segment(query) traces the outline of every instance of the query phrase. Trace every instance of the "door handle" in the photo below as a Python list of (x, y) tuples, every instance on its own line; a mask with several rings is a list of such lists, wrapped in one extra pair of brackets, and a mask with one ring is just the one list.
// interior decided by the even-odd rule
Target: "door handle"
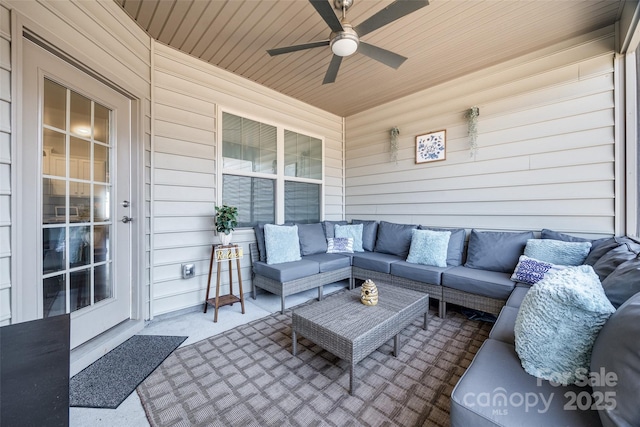
[(134, 219), (132, 218), (127, 216), (123, 216), (121, 220), (121, 222), (125, 223), (125, 224), (130, 222)]

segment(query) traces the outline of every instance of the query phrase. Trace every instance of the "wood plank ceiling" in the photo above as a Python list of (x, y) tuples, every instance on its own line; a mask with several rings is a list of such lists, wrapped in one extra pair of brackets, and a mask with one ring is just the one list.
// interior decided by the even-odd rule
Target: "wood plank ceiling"
[[(396, 70), (358, 53), (344, 59), (335, 83), (322, 85), (332, 54), (328, 46), (270, 57), (266, 49), (329, 39), (330, 30), (309, 1), (300, 0), (114, 0), (151, 36), (159, 41), (231, 72), (322, 109), (344, 117), (375, 107), (384, 103), (544, 47), (612, 24), (619, 18), (624, 2), (619, 0), (431, 0), (428, 6), (364, 36), (362, 40), (410, 58)], [(391, 3), (391, 0), (356, 0), (347, 13), (348, 20), (355, 26)]]

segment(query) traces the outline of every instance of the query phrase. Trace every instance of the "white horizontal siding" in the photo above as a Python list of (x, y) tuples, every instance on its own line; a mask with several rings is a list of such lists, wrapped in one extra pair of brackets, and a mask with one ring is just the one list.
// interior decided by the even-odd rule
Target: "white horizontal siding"
[(11, 268), (12, 258), (11, 235), (12, 230), (11, 207), (11, 175), (12, 167), (11, 144), (11, 136), (12, 128), (10, 111), (12, 99), (11, 82), (12, 67), (11, 62), (11, 26), (10, 11), (4, 5), (0, 5), (0, 327), (11, 323), (12, 313), (11, 301), (12, 297), (12, 279)]
[[(614, 71), (614, 36), (612, 28), (607, 28), (404, 98), (365, 112), (346, 118), (346, 212), (348, 218), (366, 218), (405, 223), (485, 229), (520, 230), (537, 230), (548, 228), (565, 232), (597, 236), (615, 234), (615, 230)], [(415, 136), (441, 129), (447, 130), (446, 161), (415, 164)], [(478, 146), (479, 150), (475, 158), (470, 157), (465, 111), (472, 106), (480, 107)], [(390, 128), (400, 127), (398, 162), (391, 162), (389, 148)]]
[[(216, 117), (220, 109), (227, 109), (265, 122), (278, 124), (325, 138), (325, 215), (343, 217), (342, 119), (277, 93), (211, 66), (156, 42), (153, 75), (154, 87), (153, 142), (152, 193), (152, 238), (153, 316), (203, 304), (205, 296), (211, 248), (218, 240), (213, 231), (213, 220), (219, 187), (216, 182), (217, 166), (216, 162), (217, 152)], [(242, 271), (245, 293), (250, 291), (250, 267), (248, 243), (256, 240), (253, 230), (235, 230), (233, 241), (243, 246), (246, 255), (242, 262)], [(197, 277), (185, 280), (181, 278), (181, 266), (185, 263), (195, 263)], [(223, 293), (228, 292), (228, 276), (226, 263), (223, 268)], [(218, 264), (214, 264), (213, 281)]]

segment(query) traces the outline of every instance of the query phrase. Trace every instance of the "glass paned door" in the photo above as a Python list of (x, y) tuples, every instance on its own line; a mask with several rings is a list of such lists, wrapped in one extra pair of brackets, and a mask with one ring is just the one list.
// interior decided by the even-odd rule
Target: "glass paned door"
[[(138, 204), (132, 197), (132, 134), (133, 101), (118, 89), (95, 78), (24, 38), (23, 47), (21, 125), (22, 135), (18, 150), (18, 185), (22, 190), (16, 204), (20, 216), (18, 258), (20, 265), (16, 290), (16, 318), (22, 321), (71, 313), (70, 342), (73, 349), (133, 317), (133, 299), (139, 288), (134, 288), (133, 237), (140, 223), (130, 219)], [(34, 253), (38, 260), (33, 263)]]
[(42, 223), (43, 265), (42, 269), (43, 285), (43, 318), (77, 311), (96, 304), (113, 296), (111, 247), (112, 223), (112, 187), (110, 170), (112, 149), (111, 142), (111, 111), (99, 103), (49, 79), (44, 79), (42, 122)]

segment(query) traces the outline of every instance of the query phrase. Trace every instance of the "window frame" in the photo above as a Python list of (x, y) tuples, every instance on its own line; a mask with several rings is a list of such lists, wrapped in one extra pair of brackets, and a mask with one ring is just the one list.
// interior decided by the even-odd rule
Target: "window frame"
[[(231, 108), (220, 107), (217, 116), (216, 137), (217, 141), (216, 148), (216, 193), (215, 202), (217, 206), (222, 205), (223, 187), (223, 176), (227, 175), (271, 179), (275, 181), (275, 223), (282, 224), (285, 220), (285, 181), (315, 184), (320, 185), (320, 198), (319, 203), (320, 221), (324, 220), (325, 202), (325, 171), (326, 167), (325, 160), (325, 137), (308, 130), (292, 125), (279, 122)], [(230, 114), (271, 126), (276, 127), (276, 173), (272, 174), (261, 172), (252, 172), (224, 169), (223, 150), (223, 113)], [(321, 141), (321, 159), (322, 163), (320, 179), (288, 176), (285, 175), (285, 130), (314, 138)], [(247, 229), (252, 227), (238, 227), (238, 230)]]

